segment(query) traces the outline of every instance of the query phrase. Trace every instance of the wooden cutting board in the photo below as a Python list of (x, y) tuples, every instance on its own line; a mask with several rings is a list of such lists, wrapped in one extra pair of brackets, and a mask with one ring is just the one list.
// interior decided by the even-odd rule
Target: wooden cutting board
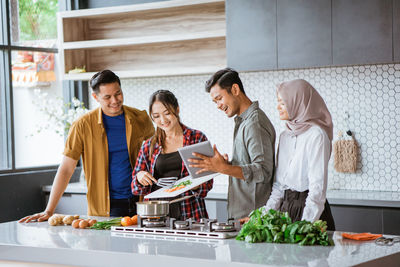
[(198, 178), (193, 179), (191, 176), (187, 176), (176, 181), (175, 184), (178, 184), (189, 179), (192, 183), (181, 189), (171, 192), (165, 192), (166, 188), (161, 188), (145, 196), (144, 195), (144, 199), (163, 198), (172, 198), (177, 196), (200, 185), (212, 179), (221, 174), (214, 174), (216, 173)]

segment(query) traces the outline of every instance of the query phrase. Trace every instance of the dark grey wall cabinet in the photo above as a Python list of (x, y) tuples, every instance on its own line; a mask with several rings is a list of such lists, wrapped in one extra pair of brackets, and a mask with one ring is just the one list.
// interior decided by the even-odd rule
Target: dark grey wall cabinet
[(394, 0), (393, 3), (393, 31), (394, 59), (395, 62), (400, 62), (400, 0)]
[(294, 68), (324, 66), (332, 65), (331, 21), (331, 0), (299, 0), (295, 1), (289, 0), (279, 0), (277, 3), (277, 34), (278, 68)]
[(392, 36), (392, 17), (393, 11), (392, 6), (393, 0), (332, 0), (332, 26), (333, 54), (333, 65), (359, 64), (386, 62), (391, 62), (393, 58), (392, 55), (393, 50), (392, 45), (393, 41)]
[(227, 39), (226, 43), (227, 53), (227, 65), (240, 71), (251, 70), (256, 70), (277, 69), (276, 30), (276, 0), (226, 0)]

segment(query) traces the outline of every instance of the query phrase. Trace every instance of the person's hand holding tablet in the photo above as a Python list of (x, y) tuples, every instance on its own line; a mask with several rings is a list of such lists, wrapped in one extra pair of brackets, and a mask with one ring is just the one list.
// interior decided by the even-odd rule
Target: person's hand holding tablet
[(196, 175), (201, 174), (205, 172), (213, 172), (224, 173), (224, 170), (225, 172), (227, 166), (230, 165), (228, 161), (228, 156), (227, 154), (221, 155), (217, 149), (215, 144), (213, 147), (213, 156), (208, 156), (197, 152), (193, 152), (192, 155), (197, 158), (192, 158), (188, 159), (188, 162), (190, 162), (189, 167), (196, 168), (197, 168)]

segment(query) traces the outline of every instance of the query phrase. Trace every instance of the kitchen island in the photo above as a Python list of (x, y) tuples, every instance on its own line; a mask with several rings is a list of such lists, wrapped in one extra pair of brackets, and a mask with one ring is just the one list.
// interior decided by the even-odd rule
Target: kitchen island
[[(166, 236), (159, 236), (113, 232), (105, 230), (75, 229), (70, 226), (50, 226), (47, 222), (22, 224), (16, 222), (0, 223), (0, 261), (20, 261), (32, 263), (43, 263), (85, 266), (114, 266), (118, 265), (153, 266), (208, 266), (274, 266), (278, 265), (315, 266), (350, 266), (354, 265), (369, 266), (400, 266), (400, 243), (396, 243), (392, 246), (377, 246), (373, 241), (363, 242), (342, 239), (341, 232), (331, 233), (336, 246), (329, 247), (317, 246), (304, 247), (294, 244), (276, 244), (264, 243), (250, 244), (232, 239), (223, 240)], [(102, 220), (107, 218), (96, 218)]]

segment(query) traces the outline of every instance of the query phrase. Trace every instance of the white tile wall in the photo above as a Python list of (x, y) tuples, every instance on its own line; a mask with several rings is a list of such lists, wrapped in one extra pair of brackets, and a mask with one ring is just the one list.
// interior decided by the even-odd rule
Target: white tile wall
[[(360, 157), (357, 173), (353, 174), (342, 174), (334, 171), (332, 158), (329, 167), (328, 189), (342, 189), (388, 191), (400, 191), (400, 64), (385, 64), (383, 65), (371, 65), (307, 69), (254, 72), (240, 73), (247, 95), (253, 100), (258, 100), (262, 108), (275, 126), (278, 136), (284, 125), (279, 119), (276, 109), (275, 85), (283, 81), (300, 78), (307, 80), (318, 90), (326, 102), (333, 118), (335, 138), (339, 130), (346, 131), (349, 126), (360, 146)], [(202, 130), (212, 142), (216, 144), (220, 152), (231, 153), (233, 132), (233, 119), (228, 118), (218, 110), (204, 89), (204, 84), (210, 75), (197, 75), (195, 76), (183, 76), (129, 79), (122, 80), (122, 86), (125, 96), (125, 104), (142, 109), (148, 109), (148, 99), (152, 92), (159, 89), (168, 89), (175, 93), (180, 103), (182, 121), (190, 127)], [(215, 184), (227, 184), (227, 179), (216, 179)], [(347, 127), (345, 119), (346, 111), (350, 115)], [(92, 108), (96, 106), (92, 99), (90, 104)]]

